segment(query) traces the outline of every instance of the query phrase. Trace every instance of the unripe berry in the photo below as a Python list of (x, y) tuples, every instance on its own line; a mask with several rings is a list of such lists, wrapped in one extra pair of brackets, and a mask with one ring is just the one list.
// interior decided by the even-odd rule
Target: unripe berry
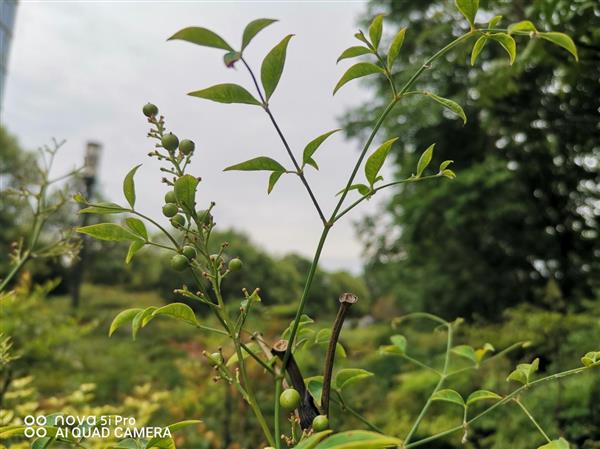
[(169, 151), (173, 151), (178, 148), (179, 142), (177, 136), (172, 133), (171, 133), (164, 135), (161, 140), (162, 146)]
[(196, 212), (198, 217), (202, 221), (204, 225), (208, 225), (212, 222), (212, 217), (211, 213), (207, 210), (199, 210)]
[(296, 409), (300, 404), (301, 399), (300, 395), (298, 391), (292, 388), (283, 391), (280, 396), (279, 401), (280, 401), (280, 405), (285, 411), (290, 412)]
[(187, 245), (182, 248), (182, 252), (184, 256), (191, 260), (195, 258), (197, 254), (196, 250), (193, 246), (189, 245)]
[(178, 214), (173, 217), (170, 221), (172, 225), (173, 226), (177, 228), (177, 227), (181, 227), (185, 226), (186, 221), (184, 216), (180, 214)]
[(178, 208), (175, 204), (171, 203), (170, 203), (163, 205), (162, 212), (164, 216), (171, 218), (169, 217), (174, 217), (178, 212)]
[(242, 268), (243, 264), (241, 260), (238, 258), (233, 258), (235, 259), (231, 259), (228, 265), (228, 266), (229, 271), (233, 271), (231, 272), (237, 271)]
[(318, 415), (313, 419), (312, 423), (312, 427), (314, 431), (319, 432), (326, 430), (329, 428), (329, 421), (326, 415)]
[(195, 147), (195, 145), (193, 141), (187, 139), (183, 139), (179, 144), (179, 149), (183, 155), (188, 155), (194, 151)]
[(164, 199), (166, 204), (167, 203), (176, 203), (176, 196), (174, 191), (170, 191), (166, 193)]
[(157, 106), (151, 103), (148, 103), (143, 106), (143, 114), (147, 117), (152, 117), (157, 115), (158, 114), (158, 110)]
[(211, 354), (208, 357), (210, 361), (213, 366), (217, 366), (223, 364), (224, 360), (222, 354), (219, 352), (215, 352)]
[(171, 260), (171, 264), (172, 268), (178, 271), (182, 271), (186, 269), (188, 266), (189, 261), (188, 260), (184, 255), (178, 254), (174, 256), (173, 256)]

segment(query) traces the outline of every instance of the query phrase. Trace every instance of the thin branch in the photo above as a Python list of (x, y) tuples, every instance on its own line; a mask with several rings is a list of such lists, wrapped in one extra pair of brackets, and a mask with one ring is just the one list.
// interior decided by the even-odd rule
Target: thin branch
[(242, 63), (243, 63), (250, 75), (261, 100), (263, 107), (268, 115), (275, 129), (287, 152), (296, 170), (296, 174), (298, 175), (305, 187), (318, 213), (320, 218), (324, 225), (327, 225), (327, 221), (323, 212), (315, 196), (306, 179), (300, 166), (279, 126), (270, 109), (264, 97), (257, 80), (252, 70), (243, 57), (241, 59)]

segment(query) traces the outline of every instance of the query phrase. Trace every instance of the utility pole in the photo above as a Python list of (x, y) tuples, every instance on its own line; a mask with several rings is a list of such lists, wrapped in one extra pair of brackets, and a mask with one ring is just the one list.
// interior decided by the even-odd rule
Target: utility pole
[[(101, 144), (89, 141), (86, 146), (82, 176), (85, 195), (86, 200), (91, 200), (96, 182), (100, 155), (102, 148)], [(79, 255), (79, 259), (76, 261), (72, 271), (71, 294), (71, 303), (73, 309), (78, 309), (80, 301), (80, 290), (86, 261), (88, 238), (84, 234), (81, 238), (81, 245)], [(85, 227), (89, 221), (89, 214), (80, 214), (81, 218), (80, 225)]]

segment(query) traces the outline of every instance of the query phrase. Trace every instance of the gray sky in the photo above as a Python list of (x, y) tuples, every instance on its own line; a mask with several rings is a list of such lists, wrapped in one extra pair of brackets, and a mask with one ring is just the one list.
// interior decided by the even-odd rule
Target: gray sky
[[(180, 137), (195, 140), (197, 149), (193, 173), (203, 178), (197, 198), (200, 205), (216, 200), (215, 218), (221, 228), (233, 226), (248, 233), (256, 242), (277, 255), (292, 251), (311, 256), (320, 234), (320, 221), (298, 179), (289, 175), (281, 179), (273, 194), (266, 196), (267, 173), (222, 172), (223, 167), (260, 155), (269, 155), (290, 166), (282, 146), (263, 111), (259, 107), (218, 104), (190, 97), (185, 93), (223, 82), (235, 82), (251, 88), (247, 74), (240, 68), (231, 71), (222, 65), (222, 52), (182, 42), (165, 42), (168, 36), (186, 26), (204, 26), (220, 34), (235, 47), (247, 22), (261, 16), (281, 20), (259, 33), (246, 52), (246, 57), (257, 71), (264, 56), (286, 34), (295, 33), (290, 45), (284, 73), (270, 104), (297, 156), (309, 140), (337, 126), (336, 118), (353, 105), (359, 104), (371, 95), (356, 82), (348, 84), (333, 98), (331, 90), (349, 63), (336, 66), (335, 61), (342, 50), (355, 43), (356, 19), (367, 8), (363, 2), (230, 2), (21, 2), (18, 10), (3, 111), (3, 121), (28, 149), (50, 142), (51, 136), (68, 141), (58, 161), (57, 171), (69, 169), (81, 160), (86, 139), (102, 141), (101, 190), (111, 201), (124, 202), (121, 191), (122, 178), (136, 163), (145, 163), (136, 176), (139, 209), (158, 217), (166, 187), (159, 183), (158, 164), (144, 155), (153, 147), (145, 136), (148, 127), (140, 110), (147, 100), (157, 104), (167, 119), (167, 126)], [(332, 136), (317, 153), (320, 172), (310, 171), (308, 177), (326, 212), (334, 206), (334, 194), (345, 184), (360, 142), (345, 141), (341, 134)], [(327, 267), (359, 270), (361, 247), (351, 222), (376, 206), (383, 197), (374, 200), (335, 227), (324, 250), (323, 263)]]

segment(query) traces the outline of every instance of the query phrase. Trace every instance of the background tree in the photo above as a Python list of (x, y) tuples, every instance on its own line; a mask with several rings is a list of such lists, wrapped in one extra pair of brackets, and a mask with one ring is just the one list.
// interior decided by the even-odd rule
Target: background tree
[[(447, 317), (477, 315), (495, 318), (504, 308), (523, 302), (545, 305), (561, 310), (579, 305), (598, 288), (600, 251), (598, 200), (600, 196), (598, 102), (600, 95), (600, 45), (599, 6), (591, 1), (481, 1), (479, 21), (492, 19), (485, 13), (487, 6), (503, 15), (503, 26), (526, 16), (541, 30), (555, 29), (572, 35), (579, 49), (579, 63), (567, 57), (566, 51), (537, 39), (519, 47), (519, 56), (511, 69), (501, 46), (487, 44), (476, 63), (494, 67), (484, 71), (469, 64), (471, 46), (465, 46), (438, 61), (425, 80), (426, 89), (462, 104), (468, 117), (467, 125), (442, 117), (443, 112), (423, 96), (414, 96), (394, 111), (395, 117), (387, 122), (386, 135), (401, 135), (403, 143), (394, 146), (397, 177), (409, 176), (422, 150), (437, 141), (436, 159), (456, 159), (457, 180), (429, 185), (407, 184), (399, 188), (381, 213), (362, 221), (361, 229), (377, 229), (375, 237), (366, 241), (368, 259), (367, 276), (375, 295), (393, 294), (406, 309), (426, 309)], [(443, 42), (457, 32), (453, 2), (397, 0), (373, 3), (367, 16), (383, 10), (393, 22), (408, 29), (402, 54), (413, 56), (400, 62), (407, 67), (399, 77), (406, 76)], [(361, 133), (373, 119), (388, 86), (380, 80), (371, 101), (345, 116), (352, 137)], [(460, 90), (466, 79), (471, 79), (469, 90)]]

